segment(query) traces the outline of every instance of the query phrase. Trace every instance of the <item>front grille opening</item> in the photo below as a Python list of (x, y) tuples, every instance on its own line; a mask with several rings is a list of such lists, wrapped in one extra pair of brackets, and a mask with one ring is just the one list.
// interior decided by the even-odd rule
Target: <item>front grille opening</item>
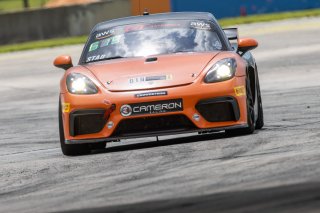
[(103, 116), (97, 115), (84, 115), (80, 116), (77, 116), (75, 119), (75, 127), (74, 125), (75, 130), (75, 134), (78, 135), (85, 134), (89, 134), (96, 133), (101, 131), (104, 125), (104, 121)]
[(139, 135), (140, 134), (145, 134), (149, 132), (154, 132), (182, 130), (190, 130), (196, 128), (194, 124), (184, 115), (169, 115), (171, 116), (148, 117), (142, 118), (138, 118), (122, 120), (118, 125), (113, 135), (115, 137), (130, 135), (135, 134)]
[(235, 100), (230, 98), (226, 98), (222, 99), (212, 100), (207, 101), (203, 101), (197, 104), (196, 108), (198, 111), (207, 121), (212, 122), (214, 122), (235, 121), (239, 119), (239, 111), (238, 106)]
[(70, 117), (70, 134), (73, 136), (77, 135), (90, 134), (96, 133), (100, 132), (103, 128), (106, 122), (104, 116), (104, 110), (83, 110), (72, 113)]

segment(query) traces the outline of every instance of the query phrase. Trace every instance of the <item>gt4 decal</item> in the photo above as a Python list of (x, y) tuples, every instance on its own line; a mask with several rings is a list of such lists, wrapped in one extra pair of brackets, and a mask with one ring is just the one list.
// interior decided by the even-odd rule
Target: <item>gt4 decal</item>
[(236, 96), (244, 96), (246, 94), (246, 90), (244, 86), (237, 86), (239, 87), (235, 87), (234, 89)]

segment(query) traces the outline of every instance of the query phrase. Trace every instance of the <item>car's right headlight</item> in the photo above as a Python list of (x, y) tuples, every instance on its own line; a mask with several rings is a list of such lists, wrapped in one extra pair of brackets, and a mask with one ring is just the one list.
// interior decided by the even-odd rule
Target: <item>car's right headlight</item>
[(66, 81), (67, 87), (69, 92), (73, 94), (94, 94), (98, 93), (98, 90), (95, 84), (87, 77), (79, 73), (72, 73), (68, 75)]

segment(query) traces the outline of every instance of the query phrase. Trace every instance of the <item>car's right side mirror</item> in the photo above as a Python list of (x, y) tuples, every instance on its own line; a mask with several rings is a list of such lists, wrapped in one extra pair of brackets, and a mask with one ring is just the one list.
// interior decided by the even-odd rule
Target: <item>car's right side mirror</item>
[(66, 70), (72, 67), (73, 67), (72, 60), (70, 56), (66, 55), (61, 55), (63, 56), (59, 56), (55, 59), (53, 64), (57, 67)]
[(238, 40), (238, 52), (241, 52), (241, 55), (245, 54), (246, 52), (256, 48), (257, 46), (258, 48), (258, 43), (255, 39), (249, 38), (242, 38)]

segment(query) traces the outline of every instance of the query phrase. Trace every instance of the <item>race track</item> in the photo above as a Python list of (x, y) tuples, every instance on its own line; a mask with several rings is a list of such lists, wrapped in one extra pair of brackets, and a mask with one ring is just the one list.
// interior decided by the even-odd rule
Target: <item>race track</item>
[(59, 147), (57, 111), (59, 81), (64, 71), (52, 67), (54, 57), (61, 54), (71, 54), (76, 62), (81, 52), (82, 46), (72, 46), (5, 54), (0, 55), (0, 212), (50, 212), (63, 211), (102, 212), (276, 212), (320, 212), (320, 40), (320, 18), (307, 18), (267, 23), (260, 23), (241, 26), (240, 36), (254, 36), (260, 43), (260, 47), (253, 52), (258, 62), (265, 117), (265, 127), (252, 135), (228, 138), (222, 133), (206, 135), (182, 135), (178, 137), (160, 137), (160, 142), (156, 142), (154, 137), (124, 141), (120, 143), (111, 144), (105, 149), (90, 155), (75, 157), (67, 157), (62, 155)]

